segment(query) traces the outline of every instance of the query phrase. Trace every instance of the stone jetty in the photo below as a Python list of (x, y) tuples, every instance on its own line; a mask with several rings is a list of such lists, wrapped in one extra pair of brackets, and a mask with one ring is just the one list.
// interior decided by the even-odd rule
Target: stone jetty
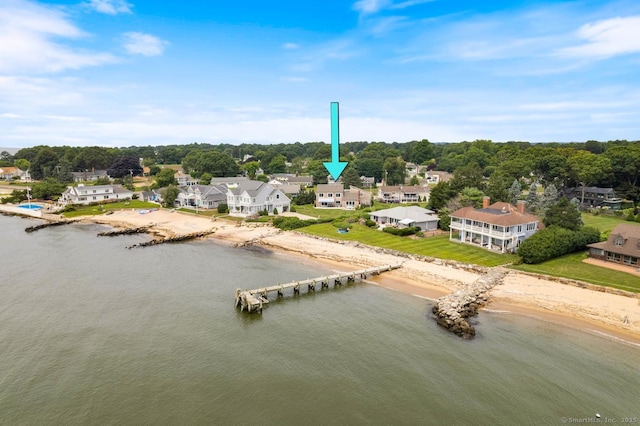
[(140, 233), (145, 233), (149, 231), (150, 226), (143, 226), (139, 227), (121, 229), (117, 229), (108, 231), (101, 232), (96, 235), (100, 236), (111, 236), (128, 235)]
[(501, 283), (504, 277), (504, 272), (498, 269), (492, 269), (483, 276), (467, 286), (448, 295), (441, 297), (433, 307), (433, 312), (439, 325), (464, 338), (471, 338), (475, 336), (475, 328), (469, 323), (468, 318), (476, 315), (479, 308), (485, 305), (489, 301), (489, 296), (488, 292), (496, 285)]
[(30, 233), (35, 231), (41, 229), (54, 226), (59, 226), (74, 223), (79, 221), (76, 219), (72, 219), (70, 220), (66, 220), (48, 221), (44, 223), (37, 225), (32, 226), (25, 228), (25, 232)]
[(150, 246), (167, 243), (179, 242), (191, 240), (207, 236), (208, 235), (213, 234), (216, 230), (207, 230), (209, 231), (198, 232), (183, 234), (171, 237), (168, 237), (160, 239), (156, 239), (149, 241), (128, 246), (126, 248), (130, 249), (137, 247), (143, 247)]

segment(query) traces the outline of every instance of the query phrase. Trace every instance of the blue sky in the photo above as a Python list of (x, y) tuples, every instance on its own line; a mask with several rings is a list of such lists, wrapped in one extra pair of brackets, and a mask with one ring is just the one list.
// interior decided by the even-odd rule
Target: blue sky
[(495, 141), (523, 140), (531, 142), (640, 139), (640, 3), (636, 1), (498, 1), (490, 2), (442, 0), (270, 1), (236, 1), (178, 2), (109, 0), (63, 1), (0, 0), (0, 147), (24, 147), (37, 145), (116, 146), (204, 143), (286, 143), (330, 140), (329, 104), (340, 101), (341, 141), (405, 141), (427, 139), (438, 143), (491, 138)]

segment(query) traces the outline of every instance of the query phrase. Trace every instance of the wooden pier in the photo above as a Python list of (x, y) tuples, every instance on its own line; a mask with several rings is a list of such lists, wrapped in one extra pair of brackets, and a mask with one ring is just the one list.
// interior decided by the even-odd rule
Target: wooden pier
[(276, 293), (278, 297), (283, 297), (285, 290), (292, 289), (294, 295), (300, 293), (300, 288), (307, 287), (307, 291), (315, 291), (318, 285), (321, 289), (328, 288), (331, 282), (335, 286), (342, 285), (345, 278), (347, 282), (354, 282), (356, 278), (365, 279), (369, 276), (374, 275), (400, 268), (402, 264), (395, 264), (369, 268), (350, 272), (297, 281), (249, 290), (245, 290), (237, 289), (235, 293), (235, 306), (240, 307), (242, 311), (262, 313), (263, 305), (269, 303), (268, 297), (269, 293)]

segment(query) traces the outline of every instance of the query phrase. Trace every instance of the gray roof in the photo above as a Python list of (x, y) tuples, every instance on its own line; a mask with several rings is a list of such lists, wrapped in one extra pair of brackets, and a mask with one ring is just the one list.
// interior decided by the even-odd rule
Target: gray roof
[(385, 217), (395, 219), (399, 221), (410, 219), (416, 222), (435, 221), (439, 220), (437, 216), (433, 214), (434, 212), (430, 210), (416, 206), (402, 206), (368, 213), (372, 217)]
[[(252, 197), (256, 195), (261, 191), (263, 186), (268, 184), (261, 181), (247, 180), (245, 181), (241, 181), (236, 188), (228, 189), (235, 195), (240, 195), (245, 191)], [(270, 184), (269, 187), (272, 188)]]

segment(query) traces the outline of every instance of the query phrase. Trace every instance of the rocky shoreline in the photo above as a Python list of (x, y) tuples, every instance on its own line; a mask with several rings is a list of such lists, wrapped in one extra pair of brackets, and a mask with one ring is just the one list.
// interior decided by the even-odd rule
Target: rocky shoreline
[(469, 323), (468, 318), (472, 317), (477, 315), (478, 309), (484, 306), (488, 303), (490, 297), (489, 293), (491, 289), (502, 282), (505, 274), (502, 270), (496, 268), (491, 270), (477, 280), (461, 289), (438, 299), (432, 310), (438, 324), (457, 335), (467, 339), (471, 338), (475, 336), (475, 328)]

